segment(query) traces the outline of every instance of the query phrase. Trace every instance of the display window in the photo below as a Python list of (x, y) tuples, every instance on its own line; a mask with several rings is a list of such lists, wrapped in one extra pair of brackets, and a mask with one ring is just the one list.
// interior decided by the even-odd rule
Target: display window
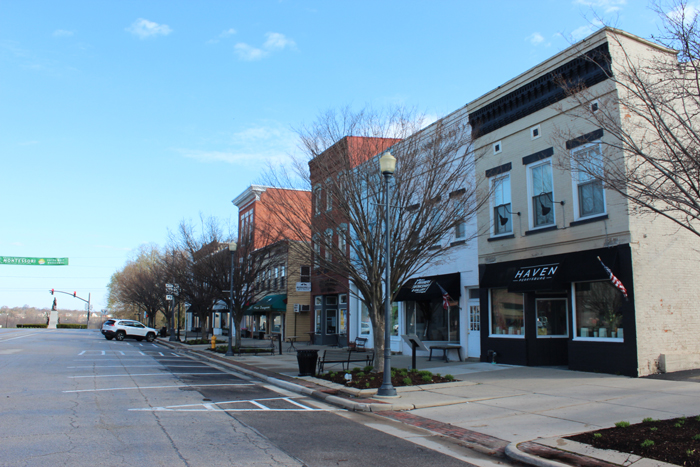
[(524, 338), (524, 294), (510, 292), (506, 289), (490, 289), (490, 335), (496, 337), (519, 337)]
[(622, 326), (622, 314), (623, 296), (620, 292), (611, 282), (605, 281), (573, 283), (575, 299), (575, 326), (577, 339), (616, 339), (620, 341), (624, 340), (624, 332)]

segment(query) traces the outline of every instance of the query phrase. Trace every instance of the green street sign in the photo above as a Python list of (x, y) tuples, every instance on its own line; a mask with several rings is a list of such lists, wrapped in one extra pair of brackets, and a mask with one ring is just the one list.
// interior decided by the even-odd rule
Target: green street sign
[(0, 256), (0, 264), (7, 265), (28, 265), (51, 266), (67, 266), (69, 263), (69, 258), (43, 258), (21, 257), (16, 257)]

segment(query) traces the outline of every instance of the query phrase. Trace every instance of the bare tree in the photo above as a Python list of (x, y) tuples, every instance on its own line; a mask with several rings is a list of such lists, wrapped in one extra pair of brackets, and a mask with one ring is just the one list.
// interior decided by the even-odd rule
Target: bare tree
[[(478, 194), (467, 114), (463, 109), (425, 128), (425, 117), (401, 108), (379, 111), (367, 108), (357, 112), (344, 108), (321, 114), (312, 124), (298, 130), (303, 155), (293, 158), (292, 169), (276, 170), (270, 168), (266, 181), (269, 185), (312, 190), (312, 212), (302, 211), (292, 198), (276, 200), (282, 207), (272, 211), (286, 228), (301, 233), (300, 229), (311, 227), (312, 243), (304, 244), (306, 257), (312, 258), (315, 276), (331, 282), (348, 278), (359, 292), (358, 298), (367, 306), (374, 333), (374, 346), (378, 359), (374, 368), (383, 368), (384, 331), (385, 327), (383, 277), (385, 269), (385, 181), (379, 169), (378, 157), (389, 148), (397, 160), (389, 208), (393, 226), (390, 239), (391, 277), (389, 286), (393, 297), (404, 282), (430, 264), (444, 259), (455, 228), (463, 228), (487, 197)], [(466, 231), (466, 242), (477, 234)]]
[[(203, 330), (211, 333), (212, 327), (211, 317), (215, 303), (220, 300), (229, 304), (229, 294), (230, 262), (228, 254), (228, 246), (233, 237), (232, 232), (225, 233), (220, 221), (213, 217), (201, 217), (199, 230), (194, 223), (186, 221), (181, 222), (176, 233), (170, 233), (170, 240), (165, 257), (168, 265), (168, 279), (180, 285), (180, 298), (189, 304), (191, 312), (199, 318)], [(164, 286), (158, 291), (164, 295), (165, 291)]]
[[(561, 104), (559, 108), (572, 117), (572, 122), (584, 121), (602, 130), (606, 136), (600, 150), (572, 151), (572, 157), (561, 161), (563, 166), (618, 193), (628, 200), (632, 214), (661, 216), (700, 237), (700, 135), (698, 126), (700, 107), (700, 45), (698, 11), (689, 7), (685, 0), (675, 0), (665, 10), (658, 3), (655, 7), (662, 21), (661, 34), (652, 38), (662, 46), (640, 46), (638, 42), (629, 40), (625, 32), (606, 27), (610, 38), (612, 58), (603, 63), (596, 61), (595, 65), (606, 71), (608, 80), (615, 88), (588, 87), (581, 83), (561, 82), (575, 106), (567, 110)], [(559, 128), (559, 141), (573, 141), (578, 136), (568, 128)]]
[(112, 277), (109, 286), (109, 305), (116, 310), (127, 310), (131, 313), (134, 309), (144, 311), (147, 316), (149, 325), (153, 327), (158, 310), (166, 314), (167, 306), (163, 292), (166, 274), (162, 253), (156, 245), (144, 245), (139, 250), (135, 259), (128, 262), (121, 271), (116, 272)]

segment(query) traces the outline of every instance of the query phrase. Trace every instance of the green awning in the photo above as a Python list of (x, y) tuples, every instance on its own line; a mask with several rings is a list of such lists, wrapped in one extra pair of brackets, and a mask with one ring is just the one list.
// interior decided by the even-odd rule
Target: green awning
[(269, 312), (285, 312), (287, 304), (287, 294), (277, 294), (275, 295), (268, 295), (263, 298), (254, 304), (247, 307), (244, 313), (245, 315), (262, 314)]

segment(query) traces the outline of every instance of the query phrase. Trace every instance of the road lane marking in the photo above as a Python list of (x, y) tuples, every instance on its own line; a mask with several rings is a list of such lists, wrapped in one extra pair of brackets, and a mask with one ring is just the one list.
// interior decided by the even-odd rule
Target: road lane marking
[(132, 387), (110, 388), (75, 390), (65, 390), (61, 393), (72, 393), (95, 392), (115, 391), (124, 390), (132, 390), (155, 389), (184, 388), (196, 388), (205, 387), (224, 386), (228, 387), (247, 386), (253, 386), (256, 384), (250, 383), (223, 383), (221, 384), (212, 384), (190, 385), (178, 385), (156, 386)]
[(210, 373), (178, 373), (167, 372), (163, 373), (139, 374), (108, 375), (92, 375), (76, 376), (72, 376), (66, 377), (70, 379), (85, 378), (90, 378), (113, 377), (139, 376), (159, 376), (182, 375), (223, 375), (227, 374), (222, 372)]
[(7, 338), (0, 339), (0, 342), (4, 342), (16, 339), (18, 339), (31, 336), (33, 335), (40, 334), (37, 332), (33, 332), (35, 333), (26, 334), (19, 336)]

